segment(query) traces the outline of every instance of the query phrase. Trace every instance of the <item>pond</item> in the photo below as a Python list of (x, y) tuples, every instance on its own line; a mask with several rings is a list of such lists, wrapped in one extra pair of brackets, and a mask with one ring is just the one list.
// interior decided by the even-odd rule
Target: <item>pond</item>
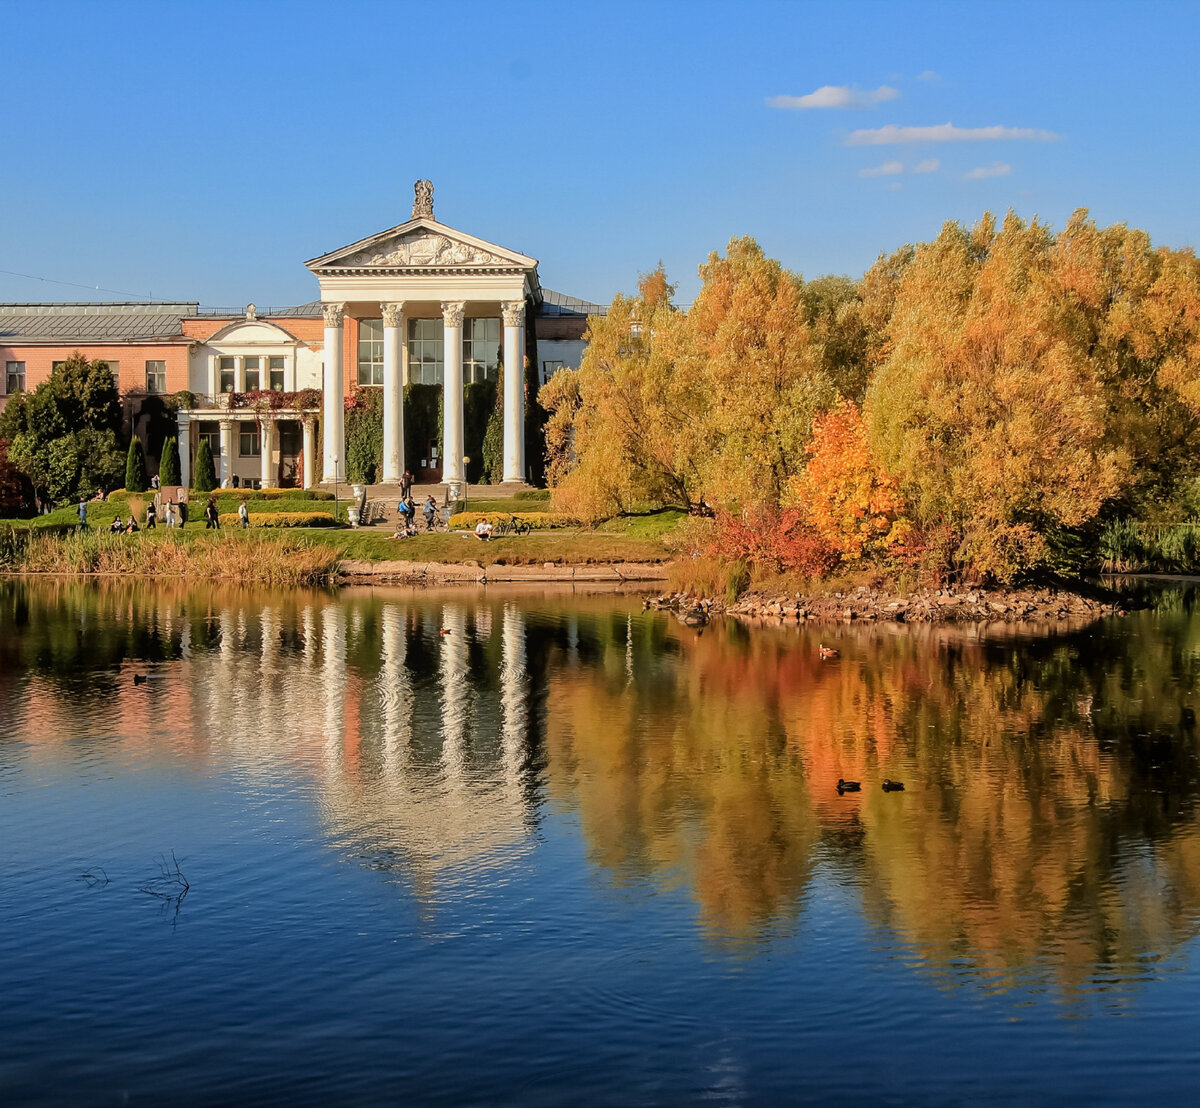
[[(8, 582), (0, 583), (0, 1089), (6, 1103), (618, 1104), (1083, 1100), (1108, 1104), (1191, 1094), (1200, 1081), (1200, 734), (1200, 619), (1191, 585), (1163, 585), (1147, 609), (1084, 626), (749, 628), (729, 620), (691, 628), (625, 594), (518, 591), (252, 592), (122, 583)], [(834, 637), (842, 656), (822, 662), (817, 641)], [(838, 794), (838, 778), (862, 781), (862, 792)]]

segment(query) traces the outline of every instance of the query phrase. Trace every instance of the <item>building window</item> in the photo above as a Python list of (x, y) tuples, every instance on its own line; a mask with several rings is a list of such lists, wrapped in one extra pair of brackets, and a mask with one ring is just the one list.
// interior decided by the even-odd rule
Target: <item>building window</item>
[(219, 426), (207, 423), (199, 423), (197, 448), (201, 442), (207, 442), (211, 453), (214, 460), (220, 457), (220, 431)]
[(269, 375), (269, 386), (272, 391), (284, 391), (284, 381), (285, 359), (281, 356), (271, 356), (268, 361)]
[(441, 384), (443, 379), (443, 319), (413, 319), (409, 321), (409, 365), (408, 380), (410, 384)]
[(245, 365), (245, 388), (247, 392), (261, 390), (261, 359), (257, 357), (247, 357), (244, 359)]
[(565, 368), (565, 362), (562, 360), (547, 360), (542, 363), (543, 374), (542, 377), (543, 383), (548, 382), (552, 376), (561, 369)]
[(166, 392), (166, 370), (165, 361), (159, 360), (147, 360), (145, 364), (145, 370), (146, 392), (152, 394), (162, 394)]
[(463, 370), (465, 383), (474, 383), (496, 379), (499, 365), (500, 333), (500, 318), (469, 318), (464, 321), (463, 336)]
[(381, 319), (364, 319), (359, 322), (358, 341), (358, 384), (362, 386), (383, 385), (383, 325)]
[(239, 424), (239, 451), (241, 457), (259, 457), (261, 453), (259, 425), (255, 422), (247, 423), (243, 422)]
[(230, 393), (234, 391), (236, 380), (236, 361), (234, 357), (220, 357), (218, 362), (219, 376), (219, 388), (221, 393)]
[(13, 394), (25, 391), (25, 361), (7, 361), (6, 366), (6, 394)]

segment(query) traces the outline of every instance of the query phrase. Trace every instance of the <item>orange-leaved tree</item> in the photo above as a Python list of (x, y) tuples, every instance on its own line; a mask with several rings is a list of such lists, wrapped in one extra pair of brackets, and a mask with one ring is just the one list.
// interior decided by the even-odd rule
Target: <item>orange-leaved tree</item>
[(907, 521), (898, 520), (905, 506), (897, 481), (884, 470), (872, 455), (862, 414), (853, 401), (843, 400), (829, 411), (813, 419), (813, 436), (808, 448), (810, 458), (803, 475), (792, 479), (790, 502), (804, 510), (814, 527), (845, 561), (857, 560), (865, 554), (886, 548), (907, 532)]

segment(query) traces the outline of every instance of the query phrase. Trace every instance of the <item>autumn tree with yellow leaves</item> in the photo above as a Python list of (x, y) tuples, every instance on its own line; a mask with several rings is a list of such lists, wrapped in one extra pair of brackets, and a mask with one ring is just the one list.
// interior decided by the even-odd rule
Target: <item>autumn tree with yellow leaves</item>
[(1200, 263), (1191, 251), (1154, 247), (1145, 233), (1120, 225), (1101, 229), (1081, 210), (1057, 236), (1042, 222), (986, 216), (971, 228), (948, 222), (934, 240), (882, 255), (859, 281), (827, 276), (807, 282), (767, 256), (751, 238), (736, 238), (700, 266), (701, 288), (689, 310), (679, 310), (661, 266), (641, 280), (638, 297), (617, 297), (606, 317), (593, 319), (581, 369), (558, 374), (544, 389), (551, 481), (560, 509), (591, 522), (639, 505), (674, 504), (719, 518), (742, 547), (775, 550), (779, 542), (751, 543), (755, 528), (818, 536), (844, 563), (886, 557), (898, 547), (938, 550), (935, 569), (1001, 581), (1062, 564), (1063, 551), (1093, 541), (1098, 522), (1120, 515), (1172, 520), (1200, 510)]

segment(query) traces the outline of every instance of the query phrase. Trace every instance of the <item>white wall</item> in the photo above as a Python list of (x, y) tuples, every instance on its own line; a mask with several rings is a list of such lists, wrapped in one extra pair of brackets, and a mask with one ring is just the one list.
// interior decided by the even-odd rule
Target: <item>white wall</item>
[(578, 369), (587, 344), (581, 339), (539, 339), (537, 343), (539, 381), (544, 384), (547, 379), (545, 364), (548, 361), (562, 361), (566, 368)]

